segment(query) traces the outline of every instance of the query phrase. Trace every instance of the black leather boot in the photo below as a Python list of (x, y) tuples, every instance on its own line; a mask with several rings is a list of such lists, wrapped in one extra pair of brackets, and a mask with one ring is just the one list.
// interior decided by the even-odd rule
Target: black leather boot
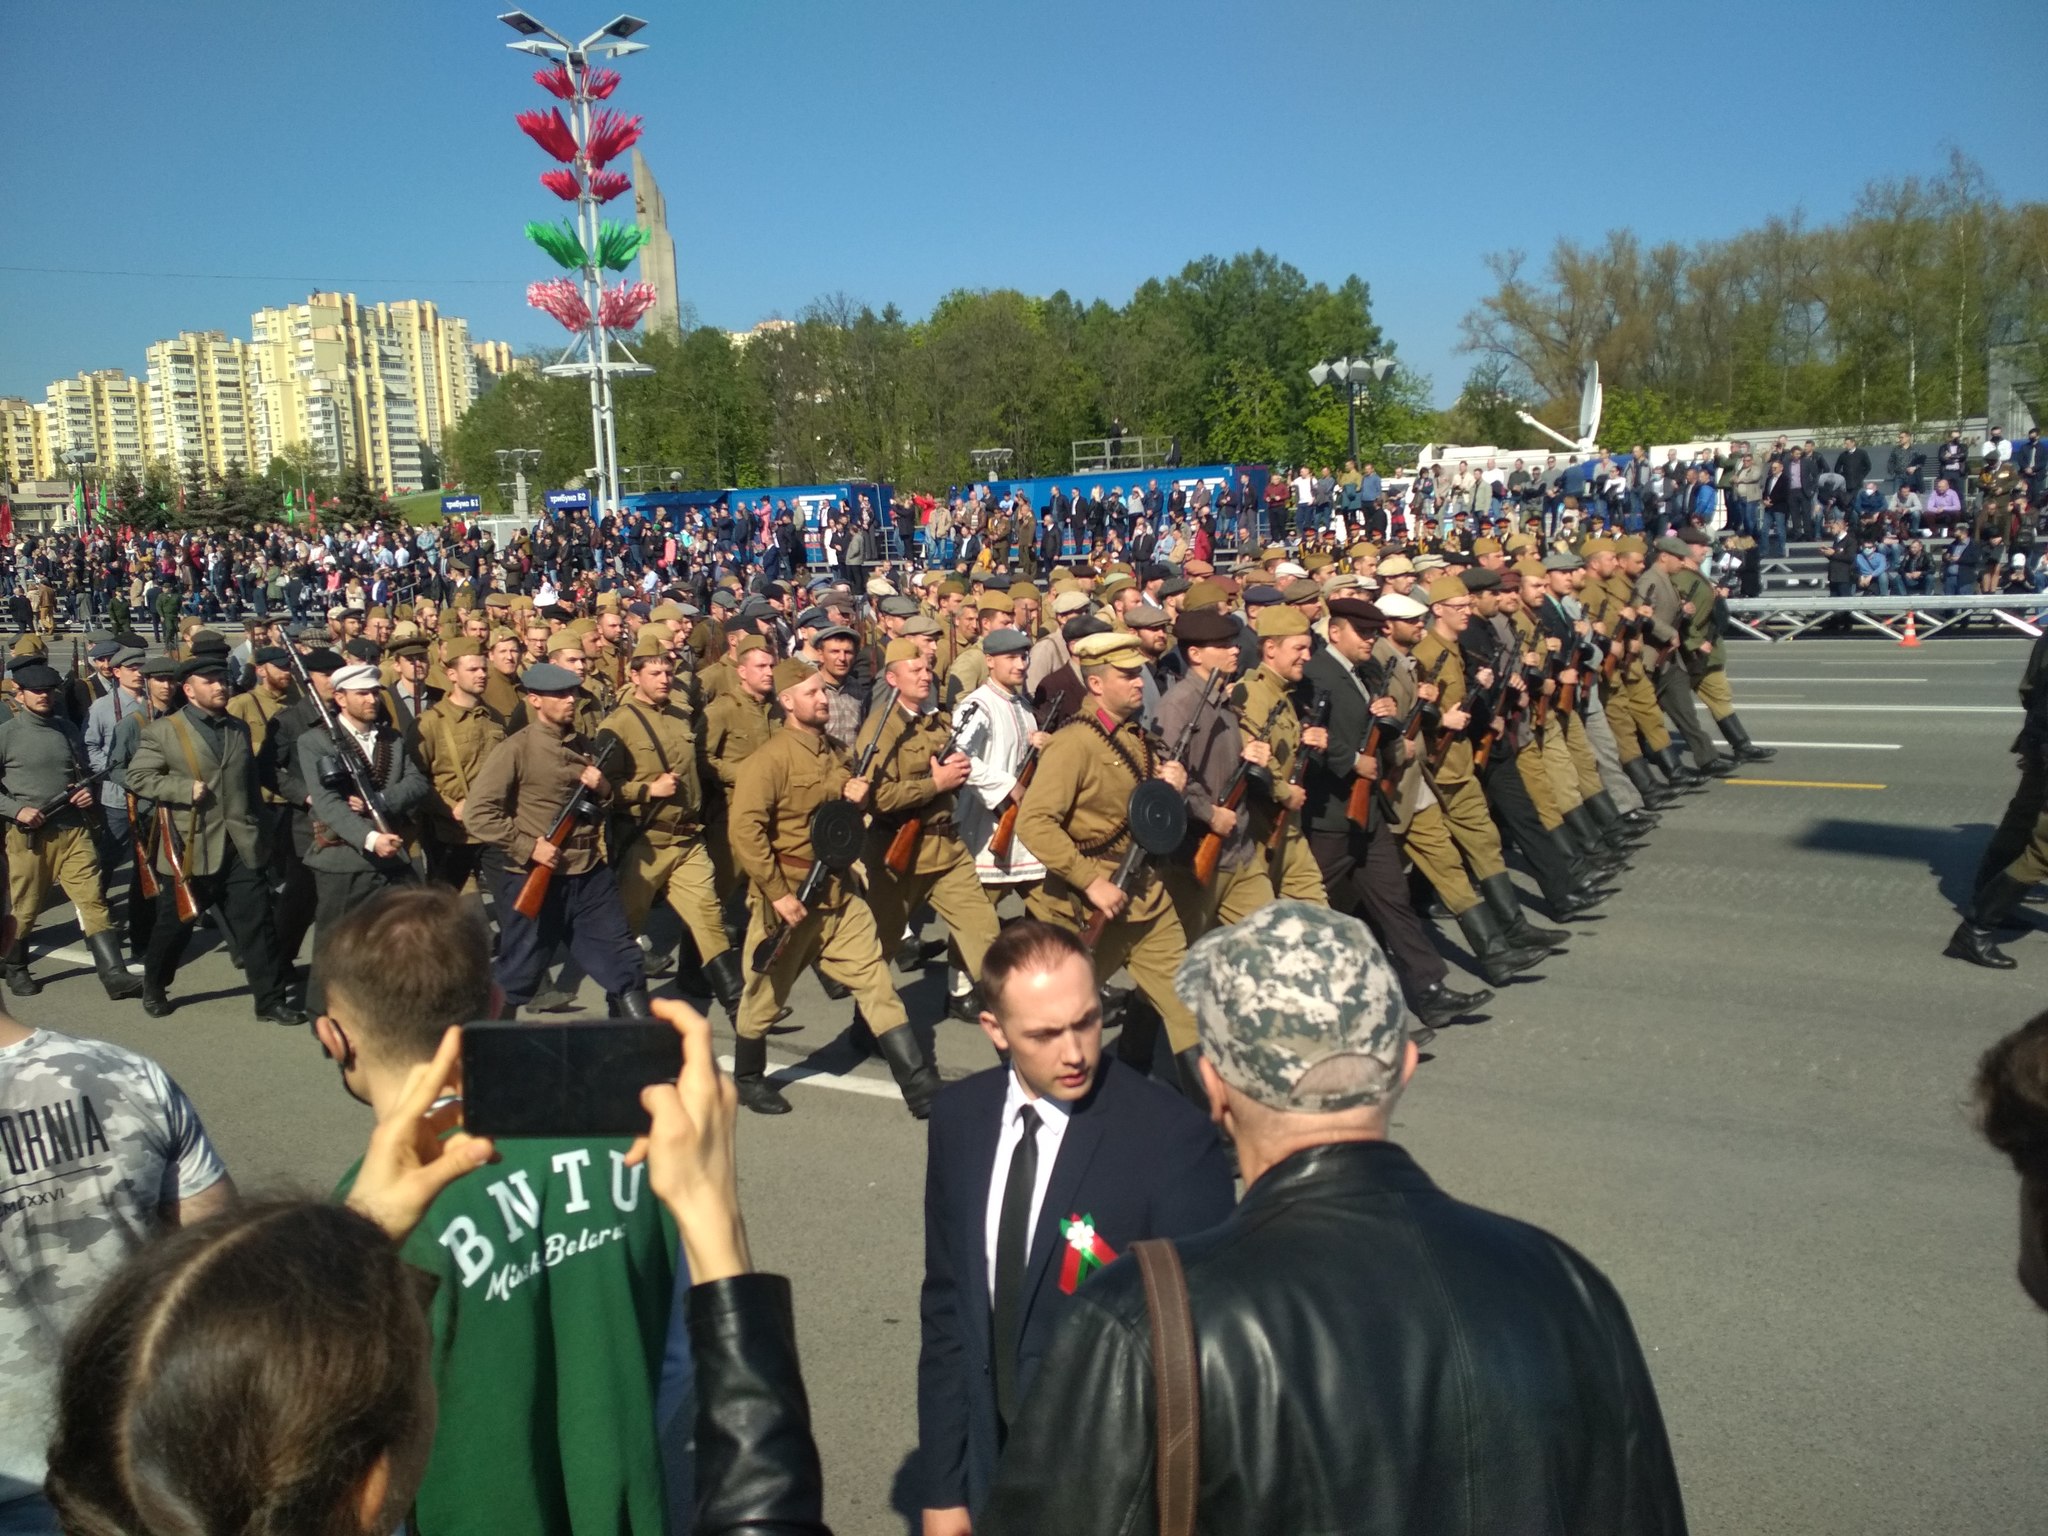
[(1547, 952), (1543, 950), (1519, 948), (1511, 943), (1491, 909), (1483, 900), (1455, 918), (1473, 952), (1483, 975), (1493, 987), (1503, 986), (1515, 976), (1540, 964)]
[(1654, 826), (1654, 818), (1633, 820), (1618, 809), (1610, 793), (1604, 789), (1586, 798), (1585, 805), (1595, 824), (1601, 831), (1611, 847), (1627, 851), (1648, 838)]
[(910, 1026), (904, 1025), (876, 1035), (878, 1052), (888, 1065), (913, 1118), (924, 1121), (929, 1115), (931, 1103), (942, 1085), (935, 1067)]
[(965, 993), (949, 994), (947, 1016), (957, 1021), (978, 1025), (984, 1005), (978, 985), (971, 985)]
[(1716, 722), (1733, 750), (1737, 760), (1744, 762), (1766, 762), (1774, 759), (1777, 754), (1776, 749), (1757, 746), (1748, 736), (1745, 728), (1737, 715), (1733, 713)]
[(741, 1036), (734, 1039), (734, 1079), (739, 1105), (755, 1113), (774, 1115), (787, 1114), (792, 1107), (776, 1085), (766, 1079), (766, 1038)]
[(1585, 804), (1562, 813), (1564, 824), (1570, 831), (1587, 862), (1597, 870), (1618, 871), (1629, 867), (1628, 852), (1612, 847), (1598, 828)]
[(1666, 747), (1656, 754), (1653, 760), (1662, 771), (1673, 788), (1681, 792), (1700, 792), (1707, 786), (1707, 779), (1682, 762), (1676, 743), (1667, 743)]
[(86, 936), (86, 944), (92, 955), (99, 978), (110, 1000), (122, 1000), (139, 996), (143, 990), (142, 978), (128, 974), (121, 957), (118, 941), (110, 929)]
[(1647, 758), (1640, 756), (1623, 763), (1623, 770), (1649, 810), (1656, 811), (1665, 809), (1676, 803), (1678, 797), (1673, 791), (1658, 784), (1652, 772), (1651, 765)]
[(730, 1018), (736, 1023), (744, 985), (744, 980), (737, 949), (727, 949), (701, 966), (705, 980), (714, 999), (725, 1008)]
[(1504, 872), (1479, 881), (1479, 889), (1484, 903), (1498, 920), (1509, 941), (1517, 947), (1525, 949), (1564, 949), (1574, 937), (1566, 931), (1539, 927), (1531, 923), (1522, 909), (1510, 876)]
[(1493, 999), (1493, 991), (1483, 988), (1470, 993), (1462, 993), (1452, 990), (1441, 980), (1417, 991), (1411, 999), (1411, 1008), (1425, 1027), (1432, 1030), (1448, 1025), (1458, 1018), (1476, 1013)]
[(18, 939), (0, 960), (0, 969), (4, 969), (4, 978), (7, 989), (16, 996), (36, 996), (42, 989), (41, 983), (32, 976), (28, 968), (28, 947), (26, 941)]
[(2017, 961), (1997, 947), (1997, 929), (2017, 907), (2029, 889), (2001, 870), (1979, 889), (1944, 951), (1945, 955), (1991, 969), (2008, 970), (2017, 967)]
[(648, 990), (644, 986), (629, 989), (617, 995), (621, 1015), (627, 1019), (646, 1020), (653, 1018)]

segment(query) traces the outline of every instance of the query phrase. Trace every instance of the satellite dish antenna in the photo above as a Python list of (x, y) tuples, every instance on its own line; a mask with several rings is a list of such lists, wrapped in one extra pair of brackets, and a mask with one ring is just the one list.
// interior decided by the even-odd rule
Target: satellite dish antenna
[(1574, 452), (1589, 456), (1595, 452), (1604, 399), (1596, 360), (1589, 367), (1583, 383), (1578, 418), (1578, 437), (1576, 441), (1555, 430), (1525, 410), (1516, 411), (1519, 420)]

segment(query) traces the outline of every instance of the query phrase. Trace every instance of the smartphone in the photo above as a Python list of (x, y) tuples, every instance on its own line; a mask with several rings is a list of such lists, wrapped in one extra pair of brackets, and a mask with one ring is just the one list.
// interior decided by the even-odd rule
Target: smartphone
[(481, 1136), (547, 1138), (640, 1135), (649, 1129), (649, 1117), (639, 1101), (643, 1087), (676, 1078), (681, 1068), (681, 1039), (672, 1025), (659, 1021), (600, 1018), (544, 1023), (489, 1021), (465, 1025), (462, 1043), (463, 1121), (465, 1130)]

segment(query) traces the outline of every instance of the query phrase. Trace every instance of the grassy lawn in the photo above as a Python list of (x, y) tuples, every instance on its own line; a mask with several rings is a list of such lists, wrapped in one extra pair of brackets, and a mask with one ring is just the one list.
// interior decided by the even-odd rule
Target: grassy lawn
[(436, 526), (442, 521), (441, 502), (442, 495), (455, 493), (437, 489), (395, 498), (392, 503), (405, 523), (414, 526)]

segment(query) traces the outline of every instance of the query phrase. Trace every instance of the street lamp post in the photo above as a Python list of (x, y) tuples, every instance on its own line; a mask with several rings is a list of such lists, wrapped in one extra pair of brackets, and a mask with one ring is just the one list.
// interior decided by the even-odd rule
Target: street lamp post
[(1384, 382), (1395, 366), (1393, 359), (1383, 356), (1364, 358), (1346, 356), (1324, 360), (1308, 369), (1309, 377), (1316, 386), (1339, 385), (1346, 387), (1348, 398), (1348, 456), (1354, 465), (1358, 462), (1357, 411), (1360, 398), (1368, 395), (1369, 385)]
[(83, 531), (83, 513), (77, 510), (83, 499), (82, 489), (85, 466), (96, 463), (96, 453), (91, 450), (74, 447), (64, 451), (62, 457), (71, 470), (71, 477), (74, 487), (74, 520), (79, 531)]
[(624, 13), (576, 44), (523, 11), (513, 10), (498, 17), (521, 36), (507, 47), (538, 57), (561, 59), (570, 81), (570, 124), (579, 153), (575, 163), (578, 188), (576, 226), (585, 254), (579, 277), (588, 314), (581, 340), (588, 357), (578, 361), (563, 360), (542, 370), (551, 376), (588, 376), (592, 419), (597, 515), (617, 505), (619, 474), (616, 417), (611, 380), (615, 375), (642, 376), (653, 370), (633, 360), (615, 362), (610, 356), (610, 340), (602, 314), (603, 286), (599, 244), (602, 198), (593, 190), (588, 152), (593, 97), (590, 60), (594, 55), (616, 59), (645, 49), (646, 44), (628, 41), (648, 23)]
[(507, 484), (505, 477), (509, 468), (512, 478), (510, 482), (513, 493), (513, 515), (523, 521), (528, 515), (528, 467), (537, 468), (542, 457), (541, 450), (528, 448), (494, 449), (499, 466), (501, 489)]

